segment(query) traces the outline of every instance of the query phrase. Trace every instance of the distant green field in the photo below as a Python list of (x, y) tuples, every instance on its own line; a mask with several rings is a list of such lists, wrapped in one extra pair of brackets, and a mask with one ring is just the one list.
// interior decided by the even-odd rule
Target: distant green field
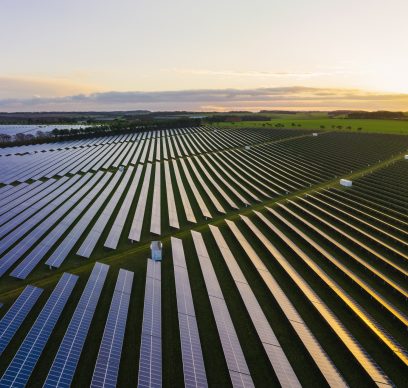
[[(408, 135), (408, 121), (392, 120), (381, 120), (359, 119), (332, 119), (328, 118), (310, 119), (301, 119), (287, 118), (273, 119), (269, 121), (245, 121), (233, 123), (223, 123), (225, 122), (216, 123), (217, 126), (222, 127), (274, 127), (279, 123), (288, 128), (300, 127), (306, 129), (316, 129), (355, 131), (381, 133), (406, 134)], [(320, 127), (324, 125), (324, 129)]]

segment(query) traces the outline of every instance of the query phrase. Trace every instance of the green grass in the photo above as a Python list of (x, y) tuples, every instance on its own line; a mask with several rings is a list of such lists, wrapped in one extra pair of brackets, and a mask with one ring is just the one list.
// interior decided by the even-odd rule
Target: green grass
[[(283, 124), (285, 128), (300, 128), (312, 130), (322, 130), (321, 126), (324, 126), (323, 130), (359, 131), (358, 128), (361, 128), (361, 132), (379, 133), (402, 134), (408, 135), (408, 120), (382, 120), (360, 119), (337, 119), (323, 118), (299, 119), (294, 117), (292, 118), (274, 118), (269, 121), (245, 121), (233, 123), (229, 123), (225, 122), (215, 123), (215, 125), (221, 128), (259, 127), (275, 127), (278, 123)], [(343, 127), (341, 129), (337, 128), (339, 126)], [(348, 129), (347, 127), (352, 127)]]

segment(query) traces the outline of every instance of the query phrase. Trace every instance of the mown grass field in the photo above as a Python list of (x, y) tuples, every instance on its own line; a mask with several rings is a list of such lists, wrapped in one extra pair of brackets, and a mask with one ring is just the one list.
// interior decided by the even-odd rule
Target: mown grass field
[(278, 124), (282, 124), (286, 128), (300, 128), (314, 130), (333, 130), (354, 131), (374, 133), (408, 134), (408, 120), (381, 120), (359, 119), (347, 119), (315, 118), (299, 119), (294, 117), (292, 118), (273, 118), (269, 121), (245, 121), (232, 123), (222, 122), (214, 123), (221, 128), (255, 127), (274, 127)]

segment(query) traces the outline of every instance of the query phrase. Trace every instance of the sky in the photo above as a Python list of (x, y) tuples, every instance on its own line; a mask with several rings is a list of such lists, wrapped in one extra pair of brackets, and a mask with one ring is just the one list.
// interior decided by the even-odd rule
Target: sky
[(132, 109), (167, 110), (296, 109), (370, 109), (408, 110), (408, 2), (404, 0), (327, 0), (209, 0), (203, 1), (169, 0), (2, 0), (0, 15), (0, 111), (77, 110), (109, 110)]

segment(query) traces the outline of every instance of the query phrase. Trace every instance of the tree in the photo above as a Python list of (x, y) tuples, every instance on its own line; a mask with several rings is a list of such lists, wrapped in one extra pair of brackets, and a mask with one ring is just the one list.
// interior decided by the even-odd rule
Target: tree
[(0, 133), (0, 142), (6, 143), (7, 142), (11, 141), (11, 136), (7, 134), (4, 134)]
[(26, 137), (27, 136), (23, 133), (17, 133), (15, 136), (16, 140), (21, 142), (25, 141)]

